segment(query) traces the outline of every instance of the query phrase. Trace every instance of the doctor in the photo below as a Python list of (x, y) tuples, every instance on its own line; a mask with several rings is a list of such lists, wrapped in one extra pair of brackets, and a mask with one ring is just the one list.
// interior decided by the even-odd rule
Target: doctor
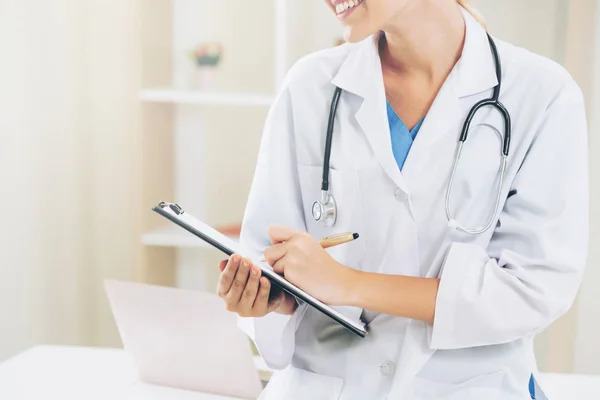
[[(268, 116), (242, 230), (242, 243), (257, 259), (264, 255), (276, 271), (310, 294), (346, 314), (369, 324), (366, 339), (353, 335), (317, 311), (274, 289), (251, 262), (236, 255), (220, 264), (221, 273), (217, 290), (229, 309), (240, 315), (240, 326), (251, 336), (269, 366), (278, 369), (260, 398), (271, 400), (521, 400), (544, 397), (538, 383), (533, 338), (570, 308), (580, 285), (588, 244), (587, 130), (582, 93), (569, 75), (556, 63), (490, 36), (474, 12), (463, 0), (326, 0), (343, 25), (347, 44), (304, 57), (292, 68)], [(359, 232), (359, 240), (324, 250), (316, 240), (340, 232)], [(336, 220), (328, 220), (317, 212), (331, 209), (330, 197), (335, 200)], [(329, 166), (325, 160), (328, 127), (331, 133)], [(337, 107), (332, 107), (336, 87), (340, 89)]]

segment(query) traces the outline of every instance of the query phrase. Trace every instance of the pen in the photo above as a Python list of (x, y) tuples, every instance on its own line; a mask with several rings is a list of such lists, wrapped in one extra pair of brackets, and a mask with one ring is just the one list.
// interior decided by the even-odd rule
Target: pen
[[(359, 233), (341, 233), (330, 236), (324, 237), (319, 243), (324, 249), (346, 243), (355, 240), (359, 238)], [(262, 258), (260, 262), (266, 262), (266, 259)]]
[(359, 237), (359, 233), (341, 233), (335, 235), (324, 237), (319, 243), (323, 248), (327, 248), (335, 246), (355, 240)]

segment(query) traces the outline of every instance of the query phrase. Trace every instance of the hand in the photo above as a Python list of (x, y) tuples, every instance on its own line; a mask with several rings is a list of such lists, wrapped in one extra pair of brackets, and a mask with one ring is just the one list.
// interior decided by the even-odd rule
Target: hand
[(353, 270), (335, 261), (321, 246), (314, 238), (307, 233), (296, 231), (290, 228), (278, 226), (271, 226), (268, 231), (273, 245), (264, 251), (264, 257), (277, 273), (281, 274), (289, 281), (319, 300), (331, 305), (341, 305), (345, 303), (353, 275)]
[(234, 254), (228, 260), (224, 260), (219, 263), (220, 275), (217, 287), (217, 294), (225, 301), (227, 310), (235, 312), (242, 317), (262, 317), (269, 313), (274, 312), (291, 315), (295, 310), (297, 306), (295, 298), (289, 295), (277, 287), (272, 285), (266, 277), (261, 277), (261, 270), (256, 266), (252, 265), (251, 261)]

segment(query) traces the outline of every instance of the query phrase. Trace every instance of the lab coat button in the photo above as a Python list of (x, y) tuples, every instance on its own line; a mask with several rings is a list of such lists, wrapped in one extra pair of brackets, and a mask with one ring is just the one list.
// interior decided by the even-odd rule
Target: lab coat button
[(402, 201), (407, 200), (408, 196), (408, 195), (399, 188), (397, 188), (395, 192), (395, 196), (397, 200)]
[(393, 362), (389, 361), (385, 361), (380, 367), (381, 373), (384, 375), (392, 375), (394, 371), (395, 367), (395, 365)]

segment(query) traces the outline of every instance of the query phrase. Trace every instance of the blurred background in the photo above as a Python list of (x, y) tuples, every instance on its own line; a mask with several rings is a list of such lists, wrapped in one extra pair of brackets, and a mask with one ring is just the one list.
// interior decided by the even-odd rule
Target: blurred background
[[(220, 255), (180, 229), (170, 226), (150, 209), (160, 200), (176, 201), (192, 213), (235, 237), (251, 182), (264, 120), (271, 102), (288, 68), (300, 57), (312, 51), (337, 45), (341, 38), (338, 23), (320, 0), (170, 0), (0, 0), (0, 206), (3, 211), (0, 230), (0, 362), (36, 344), (59, 344), (118, 347), (122, 346), (103, 287), (104, 279), (130, 280), (155, 284), (214, 291)], [(584, 283), (573, 309), (536, 339), (536, 352), (541, 371), (600, 374), (600, 272), (597, 265), (600, 260), (600, 170), (593, 154), (600, 153), (600, 0), (477, 0), (473, 1), (494, 35), (548, 57), (565, 66), (582, 87), (588, 106), (591, 164), (592, 225), (589, 261)]]

